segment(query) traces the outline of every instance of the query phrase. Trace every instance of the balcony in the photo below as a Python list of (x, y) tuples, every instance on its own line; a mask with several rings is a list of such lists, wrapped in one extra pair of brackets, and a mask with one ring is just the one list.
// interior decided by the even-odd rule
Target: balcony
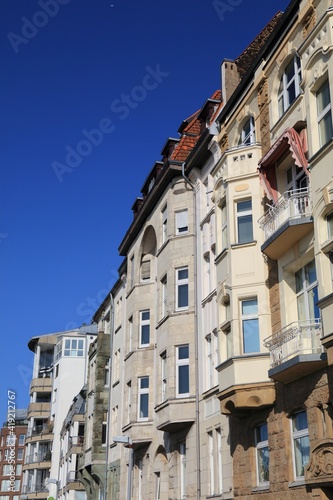
[(33, 483), (35, 484), (25, 485), (22, 488), (22, 494), (27, 495), (28, 495), (28, 498), (47, 498), (48, 494), (49, 493), (47, 488), (44, 483)]
[(221, 414), (241, 416), (256, 408), (261, 408), (269, 406), (273, 404), (275, 400), (275, 392), (274, 383), (269, 379), (267, 374), (269, 366), (269, 353), (253, 353), (229, 358), (217, 367), (219, 379), (219, 390), (218, 397), (220, 401)]
[(43, 463), (43, 467), (45, 468), (45, 462), (51, 462), (52, 455), (50, 450), (42, 452), (36, 453), (34, 453), (26, 456), (25, 459), (25, 464), (30, 464)]
[(85, 489), (84, 488), (83, 484), (79, 481), (78, 476), (78, 471), (69, 471), (67, 475), (67, 481), (65, 489), (65, 491), (72, 490), (76, 490), (76, 491), (80, 490), (82, 491)]
[(268, 210), (258, 221), (259, 225), (263, 229), (265, 241), (261, 248), (262, 253), (275, 260), (279, 258), (295, 243), (301, 239), (311, 231), (313, 223), (312, 216), (312, 206), (309, 188), (305, 188), (297, 190), (285, 192)]
[(49, 416), (51, 407), (51, 403), (49, 402), (37, 402), (33, 403), (30, 403), (28, 407), (28, 418), (35, 417), (44, 417)]
[(84, 443), (84, 436), (71, 436), (69, 437), (68, 450), (68, 454), (76, 454), (80, 452)]
[(30, 384), (30, 393), (35, 392), (44, 392), (51, 393), (52, 389), (53, 379), (49, 377), (43, 377), (39, 378), (33, 378)]
[(195, 399), (193, 398), (181, 398), (169, 399), (155, 407), (156, 422), (156, 426), (158, 430), (166, 432), (177, 432), (177, 431), (191, 426), (195, 420)]
[(325, 352), (321, 342), (322, 332), (322, 326), (320, 320), (311, 320), (313, 321), (295, 322), (288, 325), (264, 341), (265, 346), (270, 350), (270, 368), (268, 373), (270, 377), (284, 383), (288, 383), (318, 370), (327, 364)]

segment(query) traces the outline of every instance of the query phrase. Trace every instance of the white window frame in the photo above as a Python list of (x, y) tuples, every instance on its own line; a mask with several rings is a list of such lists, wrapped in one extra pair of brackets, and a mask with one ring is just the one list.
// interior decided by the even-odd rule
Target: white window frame
[(223, 493), (223, 460), (222, 439), (222, 431), (220, 427), (216, 428), (216, 432), (217, 460), (217, 471), (218, 489), (218, 493), (221, 494)]
[(181, 500), (186, 499), (186, 468), (186, 441), (185, 441), (179, 444), (179, 450), (180, 470), (180, 496)]
[(132, 389), (132, 385), (131, 380), (127, 382), (127, 422), (130, 423), (131, 421), (131, 413)]
[[(189, 306), (189, 289), (188, 291), (189, 285), (189, 281), (188, 274), (189, 274), (188, 270), (188, 266), (184, 266), (176, 269), (176, 310), (179, 311), (183, 310), (187, 310)], [(180, 294), (179, 293), (179, 288), (183, 286), (187, 286), (187, 305), (183, 306), (179, 306), (179, 298)], [(187, 270), (187, 277), (185, 278), (179, 278), (179, 274), (183, 271)]]
[(131, 315), (128, 319), (128, 352), (130, 352), (132, 351), (133, 343), (133, 315)]
[[(236, 220), (237, 240), (237, 244), (245, 244), (253, 241), (254, 236), (253, 233), (253, 217), (252, 202), (252, 198), (246, 198), (248, 199), (238, 200), (236, 202)], [(241, 219), (251, 216), (251, 220), (252, 238), (250, 239), (245, 239), (241, 238), (240, 223)], [(241, 205), (250, 202), (251, 206), (249, 209), (241, 210), (240, 209)]]
[(168, 311), (167, 306), (167, 274), (166, 274), (162, 277), (161, 282), (161, 287), (162, 291), (161, 298), (161, 318), (164, 318), (167, 314)]
[(66, 357), (83, 357), (84, 355), (84, 339), (80, 338), (64, 338), (63, 341), (63, 356)]
[[(269, 484), (269, 455), (268, 440), (269, 439), (260, 441), (258, 438), (258, 434), (260, 431), (261, 427), (266, 427), (266, 433), (268, 433), (267, 427), (267, 423), (263, 423), (265, 424), (258, 425), (255, 429), (255, 441), (256, 461), (256, 465), (257, 485), (260, 486), (268, 486)], [(259, 471), (261, 454), (263, 449), (267, 449), (268, 453), (268, 480), (262, 479), (262, 476)]]
[[(246, 354), (257, 352), (260, 352), (260, 335), (259, 325), (258, 302), (258, 298), (256, 297), (250, 297), (248, 298), (240, 300), (241, 314), (242, 338), (243, 349), (243, 353)], [(245, 336), (246, 334), (245, 329), (245, 325), (247, 321), (251, 321), (253, 320), (257, 320), (258, 325), (257, 334), (257, 341), (259, 349), (259, 350), (253, 351), (248, 351), (245, 347)], [(255, 301), (256, 303), (256, 309), (257, 307), (256, 313), (243, 313), (243, 305), (247, 302), (252, 302)]]
[[(311, 321), (317, 319), (319, 319), (320, 315), (319, 308), (315, 306), (315, 301), (313, 301), (314, 311), (317, 309), (318, 314), (317, 318), (311, 316), (311, 308), (310, 304), (309, 295), (311, 294), (315, 297), (314, 289), (318, 297), (318, 284), (317, 277), (313, 282), (308, 282), (306, 278), (307, 276), (307, 270), (312, 263), (316, 273), (315, 261), (312, 260), (299, 270), (295, 274), (296, 287), (295, 289), (296, 293), (296, 297), (298, 312), (298, 317), (300, 321)], [(303, 297), (303, 303), (305, 316), (302, 320), (299, 315), (299, 305), (301, 297)], [(302, 287), (297, 292), (297, 275), (301, 277)]]
[(167, 205), (165, 205), (162, 210), (162, 215), (161, 213), (162, 219), (162, 244), (166, 242), (168, 238), (167, 232), (168, 228), (168, 210)]
[(102, 447), (106, 447), (107, 441), (107, 434), (108, 428), (107, 430), (108, 415), (108, 411), (104, 409), (103, 414), (102, 430), (101, 437), (101, 443)]
[(228, 228), (227, 211), (227, 207), (225, 202), (221, 207), (221, 251), (225, 250), (228, 246)]
[[(332, 140), (332, 130), (333, 126), (332, 123), (331, 100), (329, 81), (327, 78), (316, 92), (317, 114), (317, 118), (319, 138), (319, 146), (321, 147), (328, 143), (331, 138)], [(318, 97), (326, 84), (328, 88), (329, 98), (329, 102), (320, 113), (318, 107), (319, 102)], [(328, 117), (331, 131), (331, 137), (322, 137), (321, 126), (321, 123)], [(325, 135), (327, 134), (326, 127), (325, 129)]]
[[(149, 376), (143, 376), (138, 378), (138, 421), (147, 421), (149, 416)], [(140, 416), (142, 408), (142, 406), (141, 397), (147, 395), (147, 405), (148, 409), (147, 412), (147, 416)], [(148, 380), (148, 387), (141, 388), (141, 384), (143, 380)]]
[(20, 446), (24, 446), (25, 442), (25, 434), (20, 434), (19, 437), (18, 445)]
[[(139, 345), (141, 348), (144, 347), (148, 347), (150, 344), (150, 311), (151, 310), (148, 309), (140, 311), (140, 332)], [(144, 327), (148, 327), (148, 342), (143, 342), (143, 331)], [(148, 319), (143, 319), (143, 314), (148, 314)]]
[(210, 485), (210, 495), (214, 495), (215, 493), (215, 471), (214, 448), (214, 444), (213, 431), (209, 431), (207, 434), (208, 440), (209, 467)]
[[(256, 139), (255, 138), (255, 126), (254, 117), (250, 116), (244, 123), (241, 131), (239, 144), (241, 145), (248, 146), (254, 144)], [(247, 133), (247, 128), (249, 124), (249, 130)]]
[(188, 231), (188, 212), (187, 208), (182, 210), (178, 211), (175, 213), (176, 219), (176, 235), (183, 235), (187, 233)]
[(161, 400), (162, 402), (166, 400), (167, 396), (167, 352), (165, 351), (160, 355), (161, 361)]
[[(182, 344), (184, 345), (177, 346), (176, 349), (176, 397), (179, 398), (188, 397), (190, 393), (190, 376), (189, 369), (190, 365), (189, 360), (189, 344)], [(182, 366), (187, 366), (188, 370), (187, 371), (188, 381), (187, 379), (189, 391), (185, 393), (182, 393), (179, 391), (180, 387), (180, 371)], [(185, 347), (188, 349), (188, 357), (186, 358), (181, 358), (179, 357), (180, 351), (180, 349)]]
[[(283, 74), (280, 80), (280, 86), (279, 90), (278, 99), (279, 117), (282, 117), (284, 114), (298, 97), (300, 93), (300, 83), (302, 79), (301, 62), (299, 57), (295, 54), (293, 58), (288, 63), (285, 67)], [(289, 98), (288, 89), (293, 85), (295, 85), (295, 97), (290, 103)], [(287, 68), (291, 65), (293, 65), (293, 75), (289, 82), (287, 80)]]
[[(299, 439), (306, 438), (307, 436), (309, 443), (309, 448), (310, 446), (309, 435), (308, 428), (299, 430), (294, 430), (294, 423), (296, 419), (298, 414), (303, 413), (304, 413), (307, 418), (306, 411), (300, 411), (302, 412), (297, 412), (293, 414), (290, 420), (291, 420), (291, 430), (292, 446), (293, 462), (294, 476), (296, 480), (302, 480), (304, 477), (304, 470), (302, 475), (297, 474), (296, 453), (295, 449), (296, 447), (296, 443)], [(303, 464), (305, 469), (306, 466), (308, 462), (307, 462)]]

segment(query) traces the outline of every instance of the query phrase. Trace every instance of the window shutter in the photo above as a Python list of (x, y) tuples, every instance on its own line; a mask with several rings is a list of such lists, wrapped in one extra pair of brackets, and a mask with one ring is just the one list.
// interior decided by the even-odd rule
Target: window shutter
[(149, 280), (150, 278), (150, 260), (143, 260), (141, 264), (141, 279), (144, 280)]

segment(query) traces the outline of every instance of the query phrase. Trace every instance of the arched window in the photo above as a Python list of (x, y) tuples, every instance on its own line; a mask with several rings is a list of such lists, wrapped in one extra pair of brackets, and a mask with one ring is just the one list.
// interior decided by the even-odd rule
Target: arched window
[(279, 87), (278, 96), (279, 116), (281, 117), (295, 100), (300, 93), (300, 83), (302, 78), (301, 71), (301, 62), (299, 57), (295, 55), (286, 67), (281, 78)]

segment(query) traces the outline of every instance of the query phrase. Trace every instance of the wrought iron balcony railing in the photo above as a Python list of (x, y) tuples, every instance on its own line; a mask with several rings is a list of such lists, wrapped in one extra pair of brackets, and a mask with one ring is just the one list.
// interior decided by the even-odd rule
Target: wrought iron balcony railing
[(274, 204), (270, 206), (268, 210), (258, 221), (260, 227), (264, 230), (265, 240), (266, 240), (286, 222), (289, 220), (301, 219), (303, 217), (309, 217), (312, 213), (312, 206), (309, 188), (304, 188), (285, 192)]
[(321, 343), (322, 331), (321, 320), (310, 320), (312, 321), (293, 322), (288, 325), (273, 335), (264, 340), (264, 345), (269, 349), (270, 353), (271, 368), (273, 368), (300, 354), (317, 354), (323, 352), (323, 347)]

